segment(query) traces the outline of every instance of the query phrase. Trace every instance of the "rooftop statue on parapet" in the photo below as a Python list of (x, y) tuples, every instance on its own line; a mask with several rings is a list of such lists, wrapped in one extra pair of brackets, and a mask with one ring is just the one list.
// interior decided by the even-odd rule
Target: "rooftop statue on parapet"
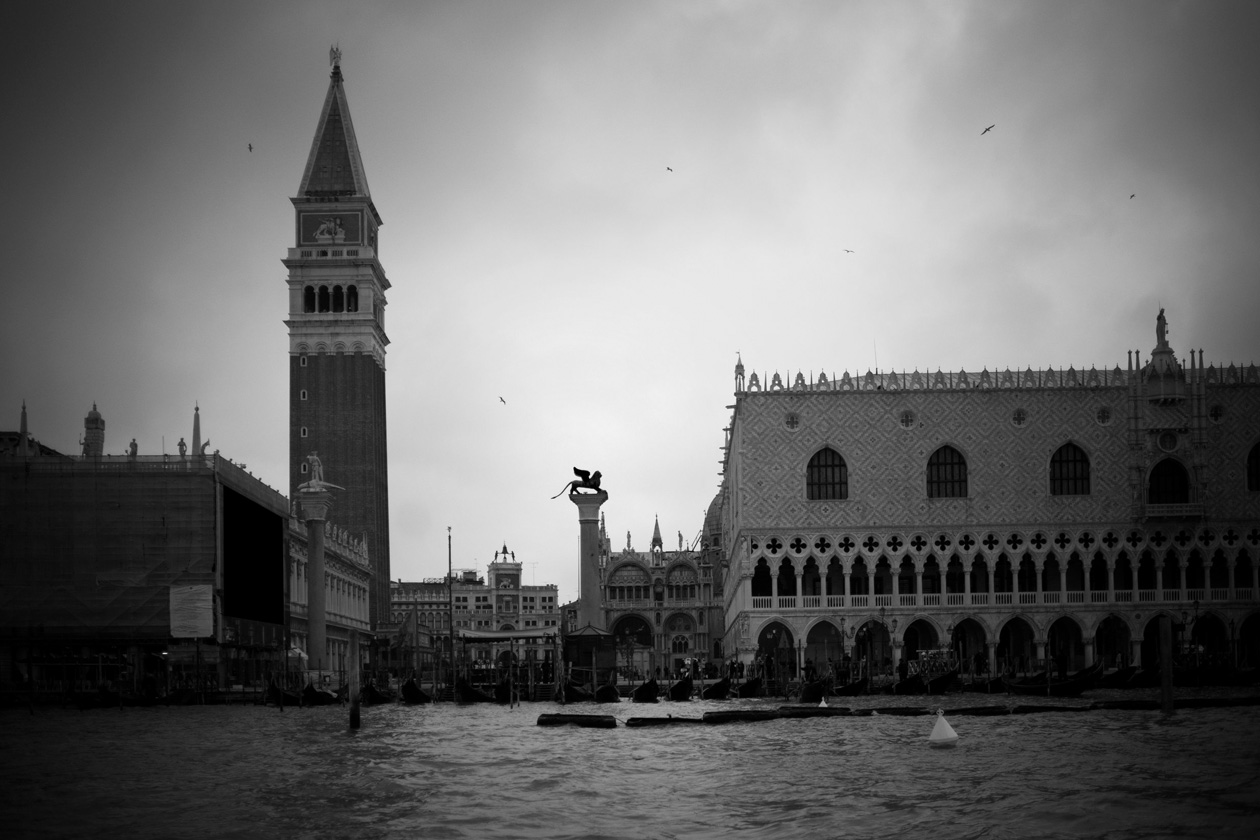
[(579, 489), (589, 489), (596, 493), (601, 492), (601, 472), (597, 470), (592, 472), (574, 467), (573, 472), (578, 478), (566, 484), (564, 488), (552, 498), (557, 498), (567, 490), (570, 495), (586, 495), (578, 493)]

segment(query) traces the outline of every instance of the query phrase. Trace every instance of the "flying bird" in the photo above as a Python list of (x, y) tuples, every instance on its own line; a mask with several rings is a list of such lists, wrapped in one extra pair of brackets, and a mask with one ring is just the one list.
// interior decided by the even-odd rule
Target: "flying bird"
[(1131, 194), (1130, 199), (1131, 201), (1135, 196), (1135, 194)]
[(843, 250), (847, 253), (853, 253), (853, 251), (849, 249), (845, 249)]
[(982, 131), (982, 136), (987, 133), (993, 128), (995, 127), (995, 124), (993, 124), (988, 127)]
[(502, 403), (505, 405), (506, 405), (506, 401), (504, 398), (500, 396), (499, 398), (501, 403)]
[(672, 168), (667, 166), (667, 168), (666, 166), (667, 171), (673, 172)]
[(248, 146), (249, 152), (253, 153), (252, 152), (252, 144), (251, 142)]

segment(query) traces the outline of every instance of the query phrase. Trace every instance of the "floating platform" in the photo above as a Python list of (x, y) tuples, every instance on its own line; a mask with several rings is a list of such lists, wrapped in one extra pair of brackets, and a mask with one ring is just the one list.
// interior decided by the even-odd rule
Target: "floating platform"
[(852, 716), (852, 710), (846, 707), (833, 707), (805, 704), (779, 706), (778, 711), (778, 716), (784, 718), (846, 717)]
[(705, 721), (700, 718), (686, 717), (633, 717), (626, 720), (625, 725), (628, 727), (653, 727), (698, 724), (703, 724)]
[(707, 724), (720, 724), (738, 722), (752, 722), (778, 719), (780, 715), (778, 709), (751, 709), (747, 710), (739, 710), (706, 712), (703, 716), (703, 722)]
[(616, 718), (611, 715), (595, 715), (553, 713), (551, 714), (541, 714), (537, 721), (537, 726), (559, 726), (570, 725), (587, 728), (616, 728)]

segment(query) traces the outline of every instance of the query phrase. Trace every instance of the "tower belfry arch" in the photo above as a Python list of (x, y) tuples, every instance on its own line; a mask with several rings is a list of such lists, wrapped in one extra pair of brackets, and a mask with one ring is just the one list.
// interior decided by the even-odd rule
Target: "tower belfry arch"
[(389, 341), (384, 328), (385, 294), (391, 286), (378, 257), (378, 231), (383, 222), (372, 199), (344, 87), (339, 48), (330, 50), (331, 77), (296, 196), (290, 198), (294, 208), (294, 240), (283, 262), (288, 271), (290, 383), (290, 496), (295, 498), (299, 486), (309, 480), (306, 455), (315, 449), (343, 487), (337, 499), (337, 524), (366, 541), (374, 575), (369, 602), (369, 618), (373, 629), (390, 617), (390, 594), (385, 356)]

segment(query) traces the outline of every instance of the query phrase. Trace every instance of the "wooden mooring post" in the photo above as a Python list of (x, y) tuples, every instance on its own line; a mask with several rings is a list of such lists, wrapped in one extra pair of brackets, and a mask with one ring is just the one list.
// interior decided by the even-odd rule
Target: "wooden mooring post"
[(361, 670), (359, 637), (357, 629), (351, 629), (349, 642), (351, 667), (348, 677), (349, 705), (349, 727), (352, 731), (360, 729), (360, 678)]

